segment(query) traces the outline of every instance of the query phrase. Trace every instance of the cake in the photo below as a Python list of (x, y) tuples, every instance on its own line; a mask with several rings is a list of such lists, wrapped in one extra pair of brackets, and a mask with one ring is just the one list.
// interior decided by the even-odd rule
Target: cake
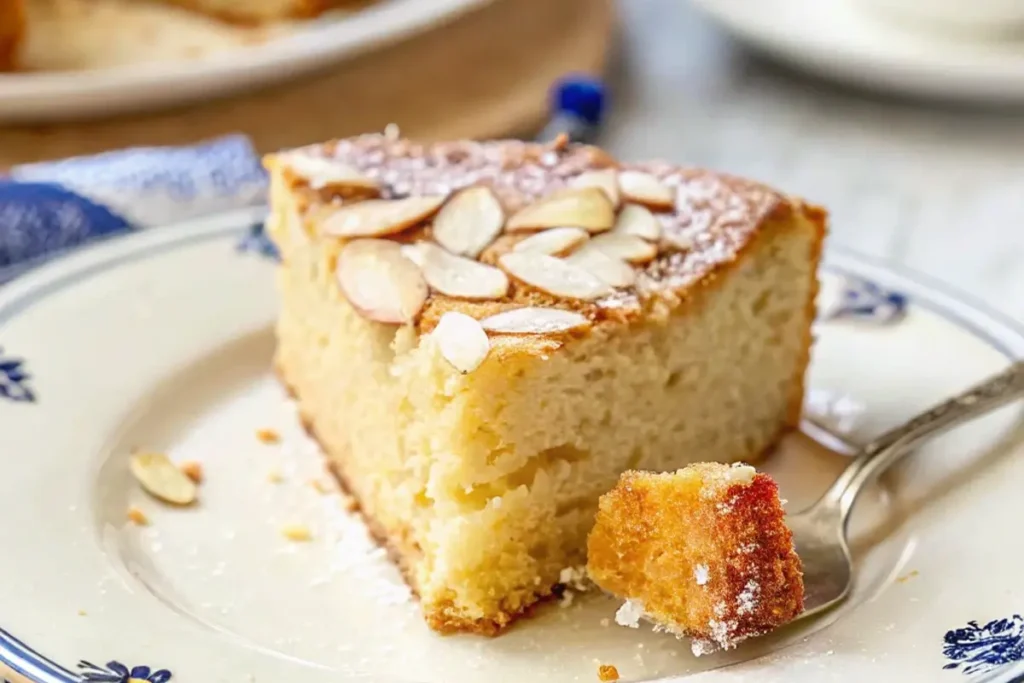
[(817, 268), (825, 227), (824, 211), (750, 181), (662, 162), (622, 164), (600, 149), (558, 141), (548, 145), (515, 141), (417, 143), (387, 135), (369, 135), (273, 154), (264, 161), (271, 175), (270, 233), (280, 253), (276, 370), (296, 399), (300, 415), (379, 540), (386, 545), (419, 599), (428, 625), (438, 631), (496, 634), (558, 589), (562, 570), (582, 567), (599, 497), (628, 469), (673, 470), (700, 460), (755, 461), (799, 420), (811, 339)]
[(627, 600), (615, 617), (621, 625), (636, 627), (641, 616), (676, 635), (692, 638), (695, 655), (732, 647), (748, 637), (762, 635), (795, 618), (803, 609), (802, 565), (795, 551), (774, 480), (749, 466), (703, 463), (666, 473), (626, 472), (613, 490), (601, 497), (595, 524), (588, 538), (588, 575), (600, 588)]
[(0, 71), (13, 70), (16, 66), (17, 50), (22, 41), (25, 28), (25, 16), (23, 0), (0, 0)]

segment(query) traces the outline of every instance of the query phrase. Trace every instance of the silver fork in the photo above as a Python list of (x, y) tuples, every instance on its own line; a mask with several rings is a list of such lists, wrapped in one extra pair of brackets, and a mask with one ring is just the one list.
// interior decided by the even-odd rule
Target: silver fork
[(864, 447), (823, 496), (809, 508), (786, 518), (793, 532), (796, 550), (803, 563), (805, 590), (805, 609), (800, 618), (821, 612), (837, 604), (847, 596), (852, 584), (852, 561), (847, 539), (848, 519), (858, 494), (873, 480), (903, 456), (925, 441), (954, 427), (981, 416), (1024, 396), (1024, 362), (1018, 361), (1001, 373), (955, 397), (928, 410), (899, 427), (887, 432)]

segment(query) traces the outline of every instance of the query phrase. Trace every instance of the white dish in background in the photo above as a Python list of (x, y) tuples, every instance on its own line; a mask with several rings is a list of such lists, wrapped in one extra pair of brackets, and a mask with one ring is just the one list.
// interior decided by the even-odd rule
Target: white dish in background
[(922, 30), (940, 30), (951, 34), (972, 35), (976, 37), (1010, 35), (1018, 33), (1024, 23), (1024, 2), (1016, 0), (853, 0), (864, 6), (871, 8), (900, 21), (917, 24)]
[[(864, 0), (762, 0), (758, 2), (743, 0), (692, 0), (696, 6), (718, 21), (735, 36), (760, 51), (801, 70), (850, 84), (908, 95), (949, 100), (995, 103), (1024, 103), (1024, 38), (987, 41), (939, 33), (930, 34), (884, 18)], [(927, 5), (930, 0), (907, 0), (899, 4)], [(870, 0), (876, 4), (887, 0)]]
[[(0, 74), (0, 122), (40, 122), (97, 116), (174, 105), (243, 91), (302, 74), (424, 30), (491, 0), (383, 0), (354, 12), (332, 12), (255, 46), (210, 50), (214, 53), (200, 59), (160, 60), (116, 66), (79, 71), (43, 71)], [(163, 27), (161, 15), (188, 34), (199, 44), (216, 46), (239, 41), (232, 28), (173, 8), (137, 6), (127, 8), (144, 27)], [(123, 61), (139, 48), (132, 35), (114, 33), (106, 45), (101, 33), (59, 21), (54, 24), (61, 34), (72, 31), (63, 47), (70, 61), (90, 50), (107, 50), (99, 63)], [(29, 37), (29, 50), (34, 60), (46, 65), (47, 41), (42, 40), (35, 49)], [(154, 46), (154, 55), (183, 47), (190, 37), (174, 37), (178, 44)], [(98, 7), (113, 16), (109, 0)]]
[[(397, 573), (334, 494), (322, 495), (309, 482), (324, 475), (320, 455), (303, 433), (270, 368), (276, 310), (272, 263), (257, 251), (238, 251), (239, 237), (266, 213), (262, 208), (118, 238), (49, 264), (0, 289), (0, 417), (4, 461), (0, 505), (5, 523), (0, 577), (0, 680), (58, 683), (146, 681), (150, 683), (337, 683), (362, 679), (379, 683), (547, 683), (596, 680), (596, 661), (614, 664), (628, 682), (667, 676), (712, 683), (905, 681), (911, 683), (968, 681), (964, 667), (992, 668), (1000, 652), (980, 638), (988, 632), (1024, 639), (1024, 590), (1019, 575), (1024, 549), (1015, 541), (1024, 512), (1024, 459), (1019, 408), (1007, 408), (933, 442), (906, 460), (858, 503), (852, 522), (857, 581), (851, 599), (839, 609), (723, 654), (694, 659), (689, 644), (650, 630), (603, 626), (619, 602), (594, 593), (579, 594), (569, 606), (548, 605), (500, 638), (440, 637), (428, 631)], [(857, 442), (1004, 367), (1010, 357), (1024, 356), (1024, 330), (920, 281), (850, 255), (833, 253), (825, 270), (825, 298), (830, 301), (850, 273), (905, 291), (913, 300), (906, 319), (890, 326), (845, 319), (820, 322), (809, 385), (816, 391), (866, 408), (849, 437)], [(132, 448), (162, 450), (177, 460), (198, 459), (206, 471), (198, 506), (172, 510), (145, 496), (126, 470)], [(848, 459), (795, 434), (765, 463), (795, 510), (825, 488)], [(280, 531), (288, 523), (307, 524), (315, 536), (310, 543), (290, 543)], [(140, 528), (126, 522), (126, 511), (133, 503), (145, 511), (152, 524)], [(254, 435), (261, 427), (280, 430), (282, 445), (262, 445)]]

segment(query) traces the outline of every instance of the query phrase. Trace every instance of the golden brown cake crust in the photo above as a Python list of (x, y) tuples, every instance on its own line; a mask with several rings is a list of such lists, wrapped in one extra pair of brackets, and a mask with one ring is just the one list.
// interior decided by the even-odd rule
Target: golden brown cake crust
[(803, 609), (802, 565), (795, 551), (775, 482), (765, 474), (754, 474), (748, 483), (708, 484), (715, 479), (722, 480), (730, 470), (729, 465), (705, 464), (666, 474), (631, 472), (623, 474), (618, 485), (601, 499), (595, 526), (588, 540), (588, 573), (600, 587), (621, 597), (638, 600), (653, 620), (679, 634), (696, 639), (698, 651), (731, 646), (749, 637), (761, 635), (795, 618)]
[(167, 0), (170, 4), (174, 4), (199, 13), (203, 13), (226, 22), (241, 25), (252, 25), (275, 21), (290, 19), (312, 18), (332, 9), (343, 7), (357, 8), (371, 3), (375, 0), (295, 0), (287, 11), (277, 16), (262, 16), (243, 9), (235, 10), (228, 10), (220, 9), (212, 11), (203, 0)]
[(0, 71), (13, 70), (16, 66), (17, 51), (23, 37), (25, 26), (25, 17), (23, 0), (3, 0), (0, 4)]
[[(507, 296), (493, 301), (467, 301), (432, 292), (418, 321), (421, 332), (429, 332), (445, 312), (458, 310), (478, 319), (506, 310), (528, 306), (554, 307), (579, 311), (595, 323), (616, 324), (664, 316), (691, 296), (695, 288), (708, 285), (722, 269), (739, 261), (754, 237), (769, 223), (783, 223), (798, 211), (817, 227), (819, 252), (826, 228), (825, 210), (786, 196), (760, 183), (701, 169), (683, 167), (660, 161), (622, 165), (602, 150), (591, 146), (559, 143), (548, 145), (510, 140), (482, 142), (464, 141), (425, 144), (381, 135), (366, 135), (325, 143), (267, 157), (265, 164), (272, 170), (280, 168), (305, 211), (306, 228), (315, 234), (318, 220), (340, 206), (345, 197), (328, 187), (315, 187), (288, 168), (287, 155), (302, 155), (341, 162), (382, 184), (381, 198), (394, 199), (410, 196), (446, 195), (468, 186), (485, 185), (493, 190), (508, 215), (556, 191), (568, 188), (573, 179), (585, 172), (606, 169), (643, 172), (652, 175), (675, 193), (675, 208), (655, 213), (662, 229), (658, 257), (638, 270), (635, 284), (593, 301), (561, 298), (514, 280)], [(481, 262), (493, 263), (529, 233), (501, 235), (480, 257)], [(429, 220), (423, 226), (388, 237), (398, 242), (412, 242), (432, 236)], [(550, 352), (550, 348), (539, 348), (538, 353)]]

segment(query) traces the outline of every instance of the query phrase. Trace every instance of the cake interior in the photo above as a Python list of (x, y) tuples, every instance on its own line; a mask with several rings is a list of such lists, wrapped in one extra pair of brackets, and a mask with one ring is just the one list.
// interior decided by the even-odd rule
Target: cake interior
[(270, 228), (286, 262), (279, 273), (282, 299), (276, 366), (297, 397), (302, 415), (380, 538), (390, 547), (435, 629), (497, 633), (539, 599), (551, 594), (564, 568), (584, 565), (586, 536), (593, 524), (598, 500), (627, 469), (667, 471), (711, 457), (722, 462), (750, 460), (765, 452), (799, 416), (816, 282), (814, 271), (822, 228), (800, 211), (766, 221), (737, 258), (694, 286), (672, 312), (594, 329), (589, 335), (541, 352), (512, 338), (495, 338), (491, 355), (470, 375), (461, 375), (444, 360), (430, 338), (411, 328), (369, 322), (354, 311), (337, 288), (334, 270), (340, 244), (312, 239), (297, 221), (293, 195), (277, 177)]

